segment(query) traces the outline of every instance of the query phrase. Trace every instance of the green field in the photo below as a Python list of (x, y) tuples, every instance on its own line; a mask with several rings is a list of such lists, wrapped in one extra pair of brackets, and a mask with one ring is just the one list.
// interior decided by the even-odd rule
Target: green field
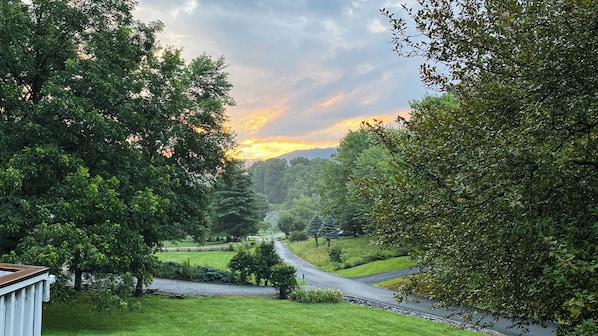
[(356, 277), (382, 273), (408, 268), (414, 265), (414, 261), (409, 257), (397, 257), (389, 259), (374, 261), (369, 263), (354, 267), (345, 269), (336, 270), (335, 273), (344, 277)]
[(142, 305), (138, 311), (113, 311), (110, 316), (93, 312), (92, 301), (83, 295), (76, 303), (63, 304), (59, 303), (51, 303), (44, 306), (42, 335), (53, 336), (86, 335), (90, 336), (101, 335), (129, 336), (136, 335), (154, 336), (171, 335), (275, 335), (279, 336), (314, 335), (400, 335), (404, 336), (469, 335), (477, 335), (472, 332), (452, 329), (444, 324), (390, 312), (345, 303), (339, 304), (303, 304), (285, 300), (278, 300), (267, 297), (228, 297), (222, 298), (204, 297), (181, 299), (172, 299), (154, 296), (147, 296), (141, 299)]
[(160, 261), (171, 261), (181, 263), (186, 260), (189, 259), (191, 265), (210, 266), (224, 270), (228, 270), (227, 264), (236, 252), (226, 251), (204, 251), (200, 252), (194, 251), (195, 252), (170, 251), (168, 252), (158, 252), (156, 255)]
[(320, 268), (326, 271), (335, 272), (343, 276), (351, 277), (368, 275), (378, 273), (382, 273), (412, 266), (415, 262), (407, 258), (391, 258), (397, 254), (397, 251), (389, 248), (385, 248), (371, 244), (372, 238), (365, 236), (356, 238), (350, 237), (345, 237), (331, 242), (331, 246), (339, 246), (343, 251), (343, 261), (349, 264), (364, 260), (374, 256), (382, 258), (396, 259), (392, 261), (385, 261), (381, 263), (376, 262), (370, 267), (361, 266), (356, 270), (351, 271), (347, 270), (335, 270), (337, 266), (329, 261), (328, 248), (325, 239), (319, 238), (319, 246), (316, 247), (315, 240), (312, 238), (307, 241), (288, 243), (287, 246), (296, 254), (303, 259)]

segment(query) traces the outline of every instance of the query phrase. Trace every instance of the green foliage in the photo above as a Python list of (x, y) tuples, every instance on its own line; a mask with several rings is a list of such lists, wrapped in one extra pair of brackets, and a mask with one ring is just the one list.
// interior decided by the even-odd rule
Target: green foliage
[(262, 218), (258, 210), (257, 195), (251, 188), (251, 180), (246, 171), (240, 167), (241, 163), (236, 163), (235, 165), (231, 165), (228, 172), (222, 178), (216, 188), (211, 206), (212, 210), (212, 219), (213, 223), (212, 230), (213, 233), (225, 233), (236, 238), (243, 237), (258, 233), (258, 224)]
[[(12, 261), (46, 265), (75, 276), (75, 289), (82, 288), (83, 274), (90, 274), (110, 297), (119, 296), (127, 290), (113, 290), (113, 282), (131, 286), (127, 279), (130, 272), (137, 280), (135, 293), (140, 294), (144, 282), (150, 281), (157, 264), (152, 253), (162, 241), (190, 236), (201, 242), (207, 235), (206, 211), (211, 180), (218, 176), (228, 163), (226, 152), (235, 142), (224, 126), (226, 106), (233, 105), (224, 60), (203, 55), (186, 64), (177, 49), (161, 50), (155, 38), (163, 26), (159, 23), (144, 24), (133, 19), (134, 2), (128, 0), (60, 1), (9, 1), (0, 5), (0, 207), (0, 253)], [(115, 302), (108, 298), (97, 302)]]
[(326, 238), (329, 249), (331, 240), (338, 237), (340, 229), (337, 226), (332, 217), (332, 216), (328, 215), (323, 222), (321, 228), (320, 226), (319, 235), (325, 238)]
[(191, 281), (213, 283), (233, 283), (233, 278), (232, 273), (227, 271), (210, 266), (191, 265), (188, 260), (180, 263), (170, 261), (168, 262), (162, 262), (155, 276), (161, 278), (182, 280)]
[(306, 235), (305, 231), (292, 231), (289, 236), (289, 242), (304, 241), (308, 239), (307, 233)]
[(286, 212), (279, 216), (278, 221), (278, 226), (279, 230), (286, 234), (285, 235), (289, 236), (292, 231), (299, 231), (305, 229), (305, 225), (303, 221), (298, 217), (291, 213)]
[(341, 247), (337, 246), (333, 246), (333, 247), (328, 248), (328, 254), (329, 258), (332, 263), (343, 263), (343, 251)]
[(372, 136), (364, 127), (356, 131), (349, 131), (341, 141), (333, 160), (325, 162), (317, 183), (318, 192), (321, 197), (322, 207), (322, 212), (335, 217), (342, 229), (347, 234), (360, 235), (370, 230), (370, 222), (368, 215), (372, 206), (371, 200), (361, 197), (358, 189), (350, 179), (382, 174), (390, 164), (391, 158), (388, 150), (378, 143), (376, 137)]
[(289, 299), (293, 301), (304, 303), (338, 303), (343, 302), (343, 295), (340, 290), (328, 289), (311, 289), (297, 288), (290, 293)]
[(425, 83), (452, 93), (413, 102), (411, 119), (402, 122), (401, 137), (391, 137), (389, 130), (375, 124), (372, 130), (396, 157), (397, 173), (385, 178), (368, 178), (363, 187), (376, 205), (374, 212), (383, 241), (393, 244), (422, 244), (421, 263), (430, 267), (429, 278), (436, 285), (432, 294), (448, 303), (469, 306), (480, 306), (505, 313), (525, 323), (525, 317), (532, 316), (544, 321), (562, 320), (558, 333), (570, 333), (598, 319), (596, 306), (598, 257), (595, 242), (598, 238), (598, 214), (595, 201), (598, 196), (598, 113), (596, 94), (598, 86), (598, 57), (595, 52), (598, 39), (595, 29), (598, 6), (595, 1), (560, 1), (547, 6), (543, 1), (439, 1), (424, 1), (421, 10), (406, 12), (414, 21), (420, 37), (414, 39), (405, 16), (385, 12), (393, 27), (397, 50), (402, 54), (419, 54), (436, 66), (422, 65), (422, 76)]
[(255, 247), (254, 256), (255, 262), (254, 260), (253, 271), (256, 279), (256, 283), (259, 285), (262, 278), (265, 282), (266, 287), (269, 281), (272, 277), (272, 267), (277, 264), (281, 263), (282, 260), (275, 250), (275, 246), (273, 241), (268, 242), (266, 241), (262, 241)]
[(248, 282), (250, 276), (254, 273), (255, 265), (255, 259), (252, 253), (245, 246), (241, 246), (233, 257), (228, 264), (229, 268), (233, 274), (237, 283), (244, 284)]
[(286, 299), (291, 292), (298, 286), (295, 276), (296, 269), (291, 265), (280, 263), (271, 267), (271, 275), (272, 285), (279, 290), (279, 298)]
[(322, 221), (319, 215), (317, 214), (313, 216), (308, 225), (306, 228), (306, 234), (314, 237), (316, 244), (317, 247), (318, 245), (318, 238), (320, 233), (320, 229), (322, 226)]
[(254, 251), (248, 250), (246, 246), (242, 246), (231, 260), (228, 265), (230, 269), (233, 273), (238, 283), (244, 284), (249, 281), (252, 276), (255, 278), (255, 284), (260, 285), (262, 279), (267, 286), (272, 277), (272, 266), (273, 266), (281, 262), (280, 256), (276, 253), (274, 243), (273, 241), (262, 241), (256, 245)]
[(285, 159), (272, 158), (265, 161), (257, 161), (248, 169), (252, 177), (252, 185), (255, 192), (263, 194), (267, 196), (268, 202), (276, 204), (283, 204), (288, 191), (288, 187), (284, 180), (284, 176), (288, 166)]

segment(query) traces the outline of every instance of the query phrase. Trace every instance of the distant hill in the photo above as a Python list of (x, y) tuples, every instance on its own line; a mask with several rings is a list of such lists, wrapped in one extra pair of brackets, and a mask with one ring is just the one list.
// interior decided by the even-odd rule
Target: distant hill
[(310, 160), (317, 158), (329, 159), (332, 154), (336, 153), (336, 148), (315, 148), (311, 149), (303, 150), (298, 150), (278, 156), (277, 158), (286, 159), (288, 163), (292, 159), (299, 157), (304, 157)]

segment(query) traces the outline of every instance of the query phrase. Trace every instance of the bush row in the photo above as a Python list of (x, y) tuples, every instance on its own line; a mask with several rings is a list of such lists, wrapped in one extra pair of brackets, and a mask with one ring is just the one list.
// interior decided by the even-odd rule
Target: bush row
[(299, 288), (292, 291), (289, 297), (293, 301), (304, 303), (339, 303), (343, 301), (343, 295), (340, 290), (328, 289), (309, 289)]

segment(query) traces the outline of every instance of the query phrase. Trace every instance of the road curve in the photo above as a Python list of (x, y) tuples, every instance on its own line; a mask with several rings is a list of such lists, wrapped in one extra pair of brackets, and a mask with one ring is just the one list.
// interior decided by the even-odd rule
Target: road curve
[[(282, 242), (276, 242), (275, 245), (277, 252), (285, 262), (294, 266), (297, 269), (296, 276), (315, 288), (328, 288), (341, 290), (344, 295), (350, 296), (398, 308), (399, 309), (416, 313), (423, 316), (431, 316), (436, 318), (445, 319), (462, 323), (462, 319), (453, 311), (442, 308), (432, 308), (434, 302), (420, 299), (416, 302), (406, 302), (398, 303), (397, 299), (394, 297), (396, 293), (387, 289), (373, 286), (350, 279), (344, 278), (321, 270), (293, 254)], [(494, 319), (489, 317), (482, 320), (484, 325), (489, 324), (486, 328), (508, 336), (517, 336), (526, 330), (523, 330), (511, 327), (512, 322), (506, 319)], [(530, 325), (524, 335), (531, 336), (550, 336), (555, 335), (555, 330), (554, 325), (545, 328), (535, 325)]]

